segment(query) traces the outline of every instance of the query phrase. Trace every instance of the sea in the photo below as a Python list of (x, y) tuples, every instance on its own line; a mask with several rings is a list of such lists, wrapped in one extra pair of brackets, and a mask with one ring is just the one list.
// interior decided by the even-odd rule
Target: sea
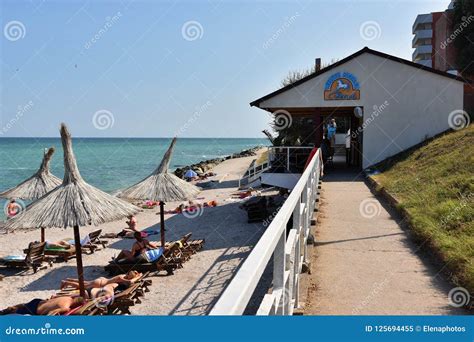
[[(80, 172), (85, 181), (92, 185), (110, 193), (127, 187), (141, 180), (153, 171), (160, 162), (171, 141), (171, 138), (73, 138), (73, 147)], [(56, 151), (51, 162), (51, 172), (61, 179), (64, 173), (62, 144), (59, 138), (0, 138), (0, 192), (10, 188), (29, 177), (39, 168), (45, 148), (55, 147)], [(171, 170), (205, 160), (230, 155), (257, 146), (268, 146), (270, 142), (266, 139), (252, 138), (179, 138), (176, 143), (170, 166)], [(6, 202), (1, 200), (2, 209)]]

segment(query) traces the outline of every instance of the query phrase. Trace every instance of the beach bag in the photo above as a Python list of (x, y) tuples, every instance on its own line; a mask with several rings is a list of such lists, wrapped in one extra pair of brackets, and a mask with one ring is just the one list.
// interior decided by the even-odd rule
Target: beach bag
[(154, 262), (158, 260), (161, 256), (163, 253), (163, 248), (158, 248), (156, 249), (152, 249), (147, 251), (143, 253), (143, 256), (147, 262)]

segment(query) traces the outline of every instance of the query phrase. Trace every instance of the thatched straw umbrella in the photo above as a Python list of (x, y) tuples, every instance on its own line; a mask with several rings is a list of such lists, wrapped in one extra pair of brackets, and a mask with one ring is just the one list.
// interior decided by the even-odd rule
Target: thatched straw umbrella
[(41, 197), (48, 192), (62, 183), (61, 179), (53, 175), (50, 171), (49, 166), (51, 158), (55, 151), (55, 150), (52, 146), (44, 155), (40, 167), (33, 175), (16, 186), (0, 193), (0, 198), (18, 198), (26, 200), (33, 200)]
[(174, 137), (160, 164), (149, 176), (132, 186), (122, 191), (118, 194), (119, 197), (137, 200), (145, 200), (160, 201), (161, 223), (161, 238), (162, 246), (164, 246), (164, 202), (171, 201), (187, 200), (193, 198), (200, 192), (199, 188), (179, 178), (168, 170), (172, 154), (177, 138)]
[[(54, 147), (50, 147), (44, 154), (42, 162), (37, 172), (27, 179), (16, 186), (1, 193), (0, 192), (0, 197), (9, 199), (18, 198), (26, 200), (34, 200), (39, 198), (58, 186), (62, 183), (61, 179), (52, 174), (49, 167), (50, 161), (55, 151)], [(41, 241), (45, 241), (45, 232), (43, 226), (41, 229)]]
[(84, 287), (83, 270), (79, 226), (98, 225), (106, 222), (120, 219), (138, 211), (137, 207), (108, 194), (90, 185), (84, 181), (79, 172), (73, 151), (71, 136), (65, 124), (62, 124), (60, 130), (64, 154), (64, 178), (62, 184), (31, 204), (22, 212), (6, 223), (6, 229), (34, 229), (40, 227), (50, 228), (55, 227), (73, 227), (76, 254), (77, 268), (81, 297), (85, 294)]
[(118, 195), (119, 197), (137, 200), (170, 201), (176, 201), (190, 199), (197, 195), (200, 190), (195, 186), (179, 178), (168, 171), (169, 165), (174, 147), (176, 143), (176, 138), (173, 139), (160, 164), (151, 174), (141, 181), (122, 191)]

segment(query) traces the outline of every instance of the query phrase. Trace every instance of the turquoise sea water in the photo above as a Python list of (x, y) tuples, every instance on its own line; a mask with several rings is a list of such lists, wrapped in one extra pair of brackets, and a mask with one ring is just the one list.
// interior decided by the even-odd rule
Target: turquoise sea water
[[(105, 191), (110, 192), (129, 186), (139, 181), (156, 168), (170, 143), (171, 139), (165, 138), (75, 138), (73, 142), (73, 146), (80, 171), (84, 179), (91, 184)], [(43, 154), (43, 149), (53, 146), (57, 149), (51, 163), (51, 170), (58, 178), (63, 178), (63, 155), (61, 143), (59, 138), (0, 138), (0, 191), (10, 188), (33, 174), (39, 167)], [(177, 141), (170, 166), (170, 170), (207, 159), (224, 156), (259, 145), (269, 145), (268, 139), (238, 138), (182, 138)]]

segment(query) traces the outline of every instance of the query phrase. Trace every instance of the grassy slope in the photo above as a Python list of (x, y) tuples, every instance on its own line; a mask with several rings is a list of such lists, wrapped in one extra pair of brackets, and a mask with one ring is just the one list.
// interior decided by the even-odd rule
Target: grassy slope
[(474, 134), (474, 124), (462, 130), (446, 134), (421, 147), (403, 154), (383, 163), (380, 167), (383, 172), (375, 178), (387, 191), (397, 198), (411, 218), (411, 224), (417, 238), (436, 254), (445, 266), (444, 270), (449, 272), (454, 283), (467, 289), (470, 293), (474, 294)]

